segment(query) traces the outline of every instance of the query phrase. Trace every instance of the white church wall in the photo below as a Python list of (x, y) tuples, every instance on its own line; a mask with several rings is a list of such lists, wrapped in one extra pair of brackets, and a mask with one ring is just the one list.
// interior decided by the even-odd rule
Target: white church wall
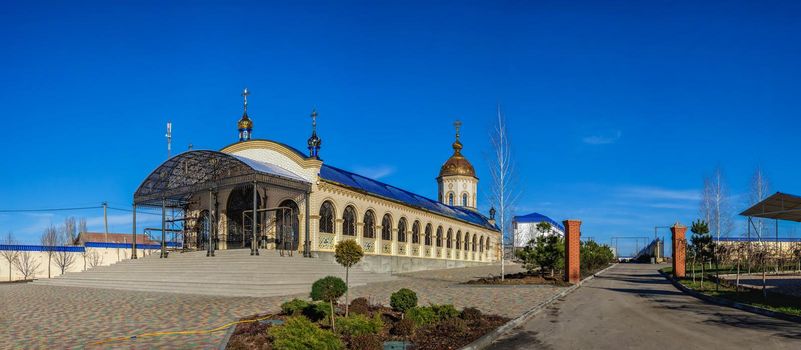
[[(74, 272), (79, 272), (91, 269), (91, 259), (96, 256), (99, 263), (97, 266), (106, 266), (131, 258), (131, 249), (115, 248), (86, 248), (85, 252), (70, 252), (66, 253), (73, 257), (73, 262), (65, 271), (69, 273)], [(30, 278), (37, 279), (44, 279), (48, 278), (48, 253), (45, 251), (20, 251), (19, 254), (29, 254), (34, 266), (38, 264), (38, 267)], [(6, 259), (0, 257), (0, 281), (15, 281), (22, 280), (24, 276), (20, 273), (18, 269), (12, 265), (10, 266)], [(50, 277), (57, 277), (61, 275), (61, 271), (55, 260), (56, 251), (50, 260)], [(154, 254), (158, 254), (158, 249), (142, 249), (138, 247), (136, 255), (140, 258)]]
[(564, 232), (557, 227), (552, 224), (550, 231), (543, 233), (538, 231), (536, 226), (541, 222), (527, 222), (523, 223), (515, 223), (515, 227), (514, 231), (515, 237), (515, 247), (525, 247), (531, 239), (535, 239), (540, 236), (547, 235), (555, 235), (563, 236)]

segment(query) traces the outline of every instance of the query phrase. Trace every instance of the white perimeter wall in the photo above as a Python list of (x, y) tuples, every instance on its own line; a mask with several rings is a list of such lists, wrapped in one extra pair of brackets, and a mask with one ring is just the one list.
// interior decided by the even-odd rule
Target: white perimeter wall
[[(86, 261), (84, 258), (84, 253), (75, 252), (68, 253), (74, 255), (74, 262), (65, 272), (78, 272), (90, 269), (89, 256), (95, 252), (99, 255), (100, 264), (97, 266), (107, 266), (130, 258), (131, 254), (131, 249), (116, 248), (86, 248)], [(9, 262), (0, 254), (0, 281), (11, 281), (22, 280), (23, 276), (19, 272), (13, 265), (9, 268)], [(47, 252), (33, 252), (28, 252), (40, 265), (33, 277), (34, 279), (48, 278), (48, 256)], [(51, 258), (50, 267), (51, 278), (61, 275), (60, 268), (56, 265), (55, 260)], [(138, 247), (137, 254), (139, 258), (155, 253), (158, 254), (158, 249), (142, 249)], [(11, 273), (9, 278), (9, 270)]]

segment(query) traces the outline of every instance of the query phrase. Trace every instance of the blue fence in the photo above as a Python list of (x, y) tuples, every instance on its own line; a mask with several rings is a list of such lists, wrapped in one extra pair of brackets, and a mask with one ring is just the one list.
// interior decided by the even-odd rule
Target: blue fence
[[(767, 242), (801, 242), (801, 238), (789, 237), (778, 237), (780, 238), (772, 237), (767, 237), (767, 236), (760, 239), (756, 237), (750, 237), (752, 238), (744, 237), (720, 237), (719, 241), (726, 242), (760, 242), (758, 241)], [(719, 239), (714, 238), (715, 242)]]
[[(72, 252), (81, 253), (85, 252), (85, 248), (111, 248), (130, 249), (133, 245), (130, 243), (114, 243), (92, 242), (87, 242), (82, 246), (52, 246), (52, 247), (40, 245), (12, 245), (0, 244), (0, 250), (9, 251), (20, 251), (43, 252), (51, 251), (62, 252)], [(162, 247), (158, 244), (137, 244), (137, 249), (159, 249)], [(181, 244), (177, 242), (167, 242), (166, 246), (170, 248), (180, 248)]]

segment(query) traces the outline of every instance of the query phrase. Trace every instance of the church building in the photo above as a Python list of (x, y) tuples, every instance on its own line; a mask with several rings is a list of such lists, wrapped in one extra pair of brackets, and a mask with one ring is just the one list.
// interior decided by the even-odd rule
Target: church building
[[(477, 211), (478, 178), (473, 167), (462, 153), (458, 121), (451, 156), (443, 164), (436, 179), (439, 200), (434, 200), (337, 167), (321, 160), (323, 142), (316, 130), (317, 112), (313, 110), (311, 134), (306, 143), (307, 152), (302, 152), (284, 143), (253, 137), (254, 123), (247, 111), (247, 88), (244, 92), (244, 112), (237, 125), (238, 141), (219, 150), (190, 150), (171, 157), (148, 175), (134, 194), (134, 233), (136, 207), (155, 207), (180, 213), (179, 217), (168, 221), (180, 222), (183, 250), (205, 250), (210, 257), (219, 249), (250, 249), (251, 255), (258, 255), (260, 250), (280, 250), (282, 254), (302, 254), (309, 257), (331, 257), (336, 243), (348, 239), (356, 240), (364, 250), (366, 264), (387, 265), (394, 271), (465, 266), (500, 261), (500, 233), (492, 216), (488, 217)], [(162, 232), (169, 232), (167, 215), (162, 216)]]

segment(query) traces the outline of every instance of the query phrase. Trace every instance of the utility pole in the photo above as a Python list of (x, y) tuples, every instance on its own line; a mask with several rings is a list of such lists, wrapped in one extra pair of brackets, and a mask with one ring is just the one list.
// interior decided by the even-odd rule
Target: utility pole
[(104, 227), (104, 234), (105, 242), (108, 243), (108, 229), (107, 210), (108, 205), (106, 201), (102, 202), (103, 209)]

